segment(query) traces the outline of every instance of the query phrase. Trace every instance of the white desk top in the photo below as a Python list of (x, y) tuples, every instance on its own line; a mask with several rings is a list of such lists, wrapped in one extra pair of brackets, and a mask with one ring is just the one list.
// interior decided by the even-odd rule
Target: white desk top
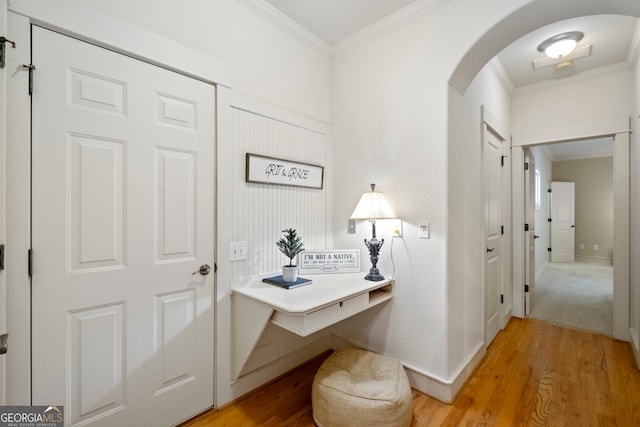
[[(262, 277), (252, 279), (245, 283), (234, 285), (231, 292), (240, 294), (261, 302), (277, 310), (285, 313), (302, 315), (311, 311), (316, 310), (354, 296), (382, 287), (390, 283), (391, 279), (375, 282), (363, 279), (366, 273), (353, 273), (312, 275), (304, 275), (304, 277), (313, 280), (312, 284), (290, 289), (283, 288), (262, 282)], [(273, 275), (265, 275), (269, 277)]]

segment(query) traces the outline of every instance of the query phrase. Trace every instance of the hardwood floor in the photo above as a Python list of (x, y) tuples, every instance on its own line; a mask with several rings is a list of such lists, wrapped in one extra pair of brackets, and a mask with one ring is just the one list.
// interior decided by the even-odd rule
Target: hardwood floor
[[(514, 318), (490, 346), (486, 356), (452, 404), (448, 405), (413, 390), (413, 426), (617, 426), (640, 426), (640, 372), (636, 367), (629, 344), (601, 335), (565, 328), (536, 320)], [(227, 426), (313, 426), (310, 392), (313, 376), (327, 354), (259, 389), (220, 410), (213, 410), (183, 424), (182, 427)]]

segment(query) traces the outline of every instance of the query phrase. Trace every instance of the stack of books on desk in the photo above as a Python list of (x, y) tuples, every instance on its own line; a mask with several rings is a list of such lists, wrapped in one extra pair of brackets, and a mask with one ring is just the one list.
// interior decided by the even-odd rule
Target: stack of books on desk
[(313, 280), (300, 277), (299, 276), (295, 282), (285, 282), (282, 275), (277, 276), (265, 278), (264, 277), (263, 282), (282, 287), (286, 289), (290, 289), (311, 284)]

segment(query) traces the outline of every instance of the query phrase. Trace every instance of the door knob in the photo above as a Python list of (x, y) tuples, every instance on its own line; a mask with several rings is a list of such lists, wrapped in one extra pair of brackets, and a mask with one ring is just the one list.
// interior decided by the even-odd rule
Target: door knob
[(198, 273), (202, 275), (208, 275), (211, 270), (211, 269), (210, 265), (206, 264), (204, 264), (200, 266), (199, 270), (196, 271), (191, 274), (194, 275)]
[(489, 253), (490, 252), (494, 252), (495, 248), (488, 248), (485, 250)]
[(534, 239), (537, 239), (541, 237), (537, 235), (534, 235)]
[(8, 341), (7, 343), (8, 337), (9, 335), (5, 333), (5, 334), (0, 335), (0, 354), (4, 354), (7, 353), (8, 349)]

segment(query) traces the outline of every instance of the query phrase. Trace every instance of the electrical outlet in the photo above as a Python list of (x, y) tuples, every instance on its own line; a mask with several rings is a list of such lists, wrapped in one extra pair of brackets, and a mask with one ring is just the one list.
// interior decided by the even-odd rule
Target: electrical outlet
[(393, 237), (402, 237), (403, 233), (402, 220), (396, 219), (392, 221), (393, 226), (392, 224)]
[(348, 222), (347, 234), (355, 234), (356, 232), (356, 226), (355, 219), (349, 219)]
[(247, 253), (248, 249), (246, 241), (239, 241), (235, 242), (230, 242), (230, 261), (242, 261), (247, 259)]
[(599, 245), (597, 244), (593, 244), (593, 251), (598, 251), (599, 249)]

